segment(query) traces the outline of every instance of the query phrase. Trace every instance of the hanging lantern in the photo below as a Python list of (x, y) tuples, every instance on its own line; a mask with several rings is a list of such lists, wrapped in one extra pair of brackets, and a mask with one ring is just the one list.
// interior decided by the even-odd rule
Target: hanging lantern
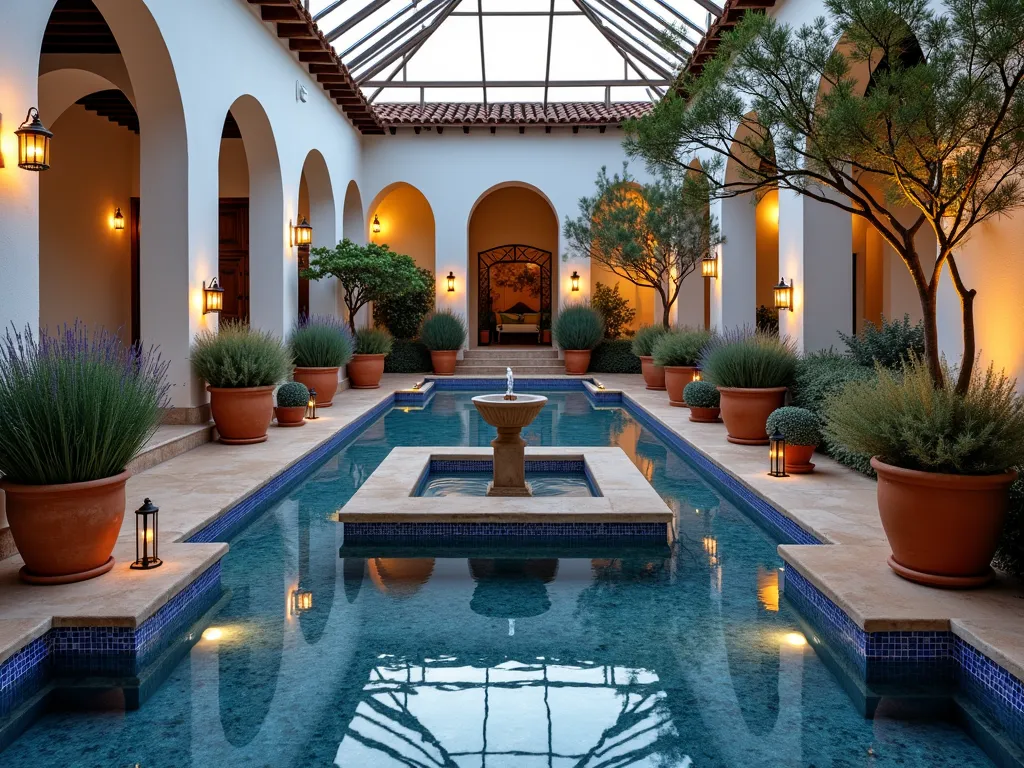
[(313, 229), (305, 217), (300, 217), (297, 225), (292, 228), (292, 244), (296, 246), (310, 245), (312, 240)]
[(716, 254), (709, 254), (702, 259), (701, 264), (702, 277), (707, 278), (718, 278), (718, 259)]
[(112, 223), (114, 231), (122, 231), (125, 227), (125, 218), (118, 206), (112, 219)]
[(25, 120), (14, 134), (18, 137), (19, 159), (18, 164), (20, 168), (32, 171), (43, 171), (48, 169), (50, 164), (50, 145), (53, 134), (42, 123), (37, 109), (33, 106), (28, 112)]
[(446, 278), (447, 282), (447, 292), (455, 292), (455, 276), (452, 270)]
[(577, 271), (574, 270), (571, 276), (571, 291), (575, 292), (579, 292), (579, 285), (580, 277)]
[(136, 510), (136, 560), (130, 565), (130, 569), (150, 569), (158, 567), (163, 564), (158, 555), (158, 518), (159, 508), (152, 504), (150, 498), (145, 498), (142, 506)]
[(309, 397), (306, 412), (306, 418), (309, 420), (314, 420), (318, 418), (316, 414), (316, 400), (317, 394), (315, 388), (311, 388), (309, 391)]
[(224, 291), (219, 285), (217, 278), (215, 276), (208, 286), (203, 282), (203, 314), (216, 313), (220, 313), (223, 308), (223, 299)]
[(372, 232), (375, 234), (379, 234), (381, 231), (381, 224), (377, 215), (375, 214), (372, 224)]
[(793, 280), (787, 285), (784, 278), (780, 277), (780, 283), (774, 287), (774, 305), (776, 309), (793, 311)]
[(297, 589), (293, 592), (292, 599), (293, 614), (300, 614), (308, 611), (313, 608), (313, 596), (311, 591), (302, 589)]
[(770, 467), (769, 476), (776, 477), (787, 477), (785, 461), (786, 461), (786, 441), (784, 436), (778, 430), (769, 437), (769, 449)]

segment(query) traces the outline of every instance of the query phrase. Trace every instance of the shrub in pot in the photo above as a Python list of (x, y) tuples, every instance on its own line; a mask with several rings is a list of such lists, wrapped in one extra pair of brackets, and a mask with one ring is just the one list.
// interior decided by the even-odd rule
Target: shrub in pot
[(720, 395), (718, 389), (710, 382), (699, 380), (692, 381), (684, 387), (683, 393), (684, 398), (690, 409), (690, 421), (704, 423), (720, 422)]
[(983, 373), (976, 370), (965, 394), (957, 393), (951, 383), (957, 379), (944, 369), (944, 387), (936, 387), (925, 363), (914, 356), (895, 371), (878, 366), (876, 381), (852, 382), (826, 402), (825, 434), (852, 451), (873, 455), (871, 463), (878, 477), (878, 505), (882, 524), (892, 550), (888, 565), (902, 577), (931, 586), (960, 588), (982, 585), (992, 578), (991, 562), (1006, 515), (1010, 487), (1018, 474), (1011, 468), (1024, 463), (1024, 401), (1015, 393), (1016, 382), (990, 367)]
[(769, 435), (780, 434), (785, 438), (785, 472), (792, 474), (812, 473), (815, 465), (809, 461), (821, 440), (821, 426), (819, 418), (812, 412), (803, 408), (792, 406), (786, 406), (772, 411), (766, 422), (766, 430)]
[(333, 316), (311, 316), (302, 318), (289, 339), (289, 346), (295, 365), (293, 376), (294, 380), (317, 392), (317, 408), (330, 407), (337, 391), (340, 368), (348, 363), (352, 357), (354, 344), (351, 333), (343, 322)]
[(563, 350), (566, 370), (566, 374), (579, 375), (585, 374), (588, 369), (592, 350), (603, 340), (604, 327), (601, 315), (584, 302), (568, 304), (555, 316), (552, 327), (552, 334), (555, 341)]
[(155, 432), (167, 402), (166, 365), (152, 349), (123, 345), (116, 336), (101, 330), (90, 335), (84, 325), (76, 323), (51, 336), (44, 331), (37, 340), (28, 328), (23, 335), (9, 330), (0, 347), (0, 487), (6, 494), (6, 512), (14, 542), (25, 563), (20, 578), (31, 583), (65, 583), (84, 580), (108, 572), (113, 565), (112, 552), (120, 532), (126, 504), (125, 484), (130, 474), (125, 468)]
[(658, 340), (668, 332), (662, 325), (647, 325), (638, 329), (632, 341), (632, 351), (641, 361), (641, 370), (648, 390), (665, 390), (665, 373), (662, 367), (653, 363), (653, 349)]
[(740, 444), (763, 445), (769, 442), (765, 427), (767, 416), (784, 404), (787, 387), (792, 383), (797, 365), (797, 355), (793, 343), (787, 338), (748, 329), (739, 329), (711, 338), (700, 357), (704, 378), (717, 386), (721, 395), (721, 415), (727, 429), (729, 441)]
[(467, 325), (463, 316), (447, 309), (431, 313), (426, 317), (420, 330), (420, 339), (430, 352), (433, 370), (436, 375), (453, 375), (455, 371), (458, 351), (463, 347), (468, 335)]
[[(274, 410), (276, 420), (281, 427), (304, 426), (306, 409), (309, 403), (310, 389), (304, 384), (298, 381), (291, 381), (281, 385), (276, 391), (277, 404)], [(318, 390), (317, 407), (320, 407)]]
[(273, 415), (273, 388), (291, 372), (291, 356), (277, 337), (268, 332), (254, 330), (246, 324), (235, 321), (224, 321), (216, 333), (206, 330), (198, 333), (191, 348), (191, 362), (197, 374), (207, 382), (211, 398), (211, 411), (221, 442), (227, 444), (251, 444), (265, 441)]
[(654, 344), (653, 357), (654, 364), (663, 367), (670, 405), (682, 407), (687, 406), (683, 391), (686, 385), (693, 381), (702, 349), (707, 345), (712, 336), (711, 331), (685, 327), (665, 334)]
[(386, 330), (375, 328), (365, 328), (357, 331), (355, 337), (355, 353), (348, 365), (348, 375), (352, 387), (358, 389), (379, 388), (384, 369), (385, 358), (391, 351), (393, 343), (393, 337)]

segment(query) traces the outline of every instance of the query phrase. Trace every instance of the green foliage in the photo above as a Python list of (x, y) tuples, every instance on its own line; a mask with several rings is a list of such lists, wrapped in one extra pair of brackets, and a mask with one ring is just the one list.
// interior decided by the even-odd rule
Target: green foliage
[(707, 380), (721, 387), (756, 388), (786, 387), (793, 383), (798, 359), (794, 344), (790, 339), (747, 329), (741, 329), (728, 332), (720, 336), (713, 336), (704, 349), (701, 359), (701, 367)]
[(592, 350), (601, 342), (604, 332), (602, 317), (585, 302), (567, 304), (555, 317), (552, 329), (552, 335), (558, 345), (564, 350)]
[(632, 340), (632, 352), (639, 357), (648, 356), (652, 356), (654, 347), (658, 340), (668, 331), (662, 325), (650, 325), (639, 328)]
[(630, 307), (628, 299), (621, 296), (618, 283), (611, 287), (598, 282), (595, 287), (591, 302), (591, 307), (600, 313), (604, 321), (605, 329), (605, 335), (607, 339), (619, 339), (623, 334), (624, 329), (632, 323), (636, 315), (636, 310)]
[(802, 446), (817, 446), (821, 441), (821, 422), (817, 415), (811, 411), (803, 408), (792, 406), (786, 406), (777, 409), (770, 414), (766, 422), (766, 430), (769, 435), (781, 433), (788, 444)]
[(840, 393), (830, 397), (826, 405), (826, 432), (837, 442), (850, 450), (879, 457), (885, 463), (912, 470), (965, 475), (996, 474), (1024, 462), (1024, 402), (1015, 392), (1016, 383), (990, 366), (985, 373), (976, 372), (966, 393), (962, 395), (949, 388), (936, 388), (925, 364), (915, 358), (896, 371), (877, 367), (877, 382), (850, 382)]
[(720, 394), (716, 386), (707, 381), (701, 380), (689, 382), (684, 388), (683, 393), (685, 403), (691, 407), (704, 408), (718, 408), (720, 405)]
[(435, 296), (435, 279), (432, 271), (424, 268), (417, 268), (422, 281), (422, 288), (413, 288), (404, 292), (386, 292), (373, 301), (373, 317), (375, 325), (386, 328), (396, 339), (411, 339), (416, 337), (423, 319), (434, 308)]
[[(1024, 577), (1024, 478), (1019, 476), (1010, 489), (1009, 507), (1000, 542), (993, 564), (998, 568), (1016, 577)], [(1024, 474), (1024, 467), (1017, 466), (1018, 472)]]
[(254, 330), (244, 323), (236, 321), (222, 321), (218, 333), (207, 330), (197, 333), (191, 349), (191, 362), (198, 376), (216, 388), (240, 388), (276, 385), (290, 374), (292, 367), (291, 355), (277, 337), (268, 332)]
[(425, 282), (412, 257), (393, 252), (384, 244), (370, 243), (360, 246), (346, 238), (332, 249), (321, 247), (311, 249), (310, 267), (301, 272), (301, 277), (313, 280), (319, 280), (330, 277), (336, 278), (342, 286), (344, 301), (349, 313), (349, 328), (355, 334), (355, 314), (369, 302), (405, 294), (411, 291), (425, 291)]
[(709, 330), (683, 327), (664, 334), (655, 344), (653, 350), (653, 361), (656, 366), (696, 366), (700, 360), (702, 351), (711, 340), (713, 333)]
[(289, 340), (289, 348), (296, 367), (341, 367), (348, 363), (353, 353), (354, 343), (351, 333), (345, 324), (333, 316), (313, 316), (302, 319)]
[(11, 482), (32, 485), (72, 483), (103, 479), (121, 473), (156, 430), (161, 418), (161, 408), (167, 405), (166, 365), (152, 349), (123, 345), (117, 337), (101, 329), (90, 335), (83, 324), (64, 327), (51, 337), (45, 330), (37, 341), (28, 327), (23, 335), (9, 329), (0, 347), (0, 473)]
[(879, 326), (866, 322), (864, 329), (856, 336), (849, 336), (840, 332), (839, 335), (847, 347), (849, 355), (860, 365), (873, 367), (877, 364), (890, 369), (900, 368), (904, 362), (915, 356), (922, 359), (925, 351), (924, 328), (923, 323), (911, 324), (909, 314), (905, 314), (902, 321), (889, 321), (883, 317)]
[(291, 381), (283, 384), (278, 388), (276, 393), (277, 403), (278, 407), (295, 407), (306, 406), (309, 401), (309, 390), (302, 382)]
[(388, 355), (392, 350), (394, 339), (386, 330), (377, 328), (365, 328), (357, 331), (355, 337), (355, 354), (379, 354)]
[(390, 353), (385, 359), (385, 373), (428, 373), (433, 370), (430, 352), (419, 340), (395, 339)]
[(758, 330), (770, 334), (778, 334), (779, 330), (779, 311), (773, 307), (769, 307), (765, 305), (760, 305), (756, 311), (756, 318), (755, 325)]
[(596, 373), (641, 373), (641, 363), (638, 357), (632, 352), (630, 339), (605, 339), (593, 350), (588, 371)]
[(468, 334), (467, 324), (463, 315), (455, 313), (448, 308), (428, 315), (424, 321), (420, 330), (420, 340), (430, 351), (448, 351), (460, 349), (465, 342)]

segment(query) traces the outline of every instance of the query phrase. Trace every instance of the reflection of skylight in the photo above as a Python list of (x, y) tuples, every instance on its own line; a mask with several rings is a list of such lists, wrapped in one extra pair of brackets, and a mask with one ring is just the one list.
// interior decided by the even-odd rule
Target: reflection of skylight
[[(308, 9), (369, 98), (388, 102), (488, 102), (641, 101), (659, 95), (676, 75), (707, 24), (707, 15), (719, 13), (718, 0), (311, 0)], [(672, 42), (664, 33), (671, 26), (687, 36), (683, 42)]]

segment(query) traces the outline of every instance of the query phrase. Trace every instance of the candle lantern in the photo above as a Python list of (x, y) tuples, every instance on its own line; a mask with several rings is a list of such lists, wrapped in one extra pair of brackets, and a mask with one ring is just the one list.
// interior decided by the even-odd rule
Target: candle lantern
[(151, 499), (145, 498), (142, 506), (136, 510), (136, 560), (131, 564), (130, 569), (150, 569), (158, 567), (163, 564), (158, 555), (158, 518), (159, 508), (152, 503)]
[(717, 256), (713, 254), (709, 254), (702, 259), (701, 264), (702, 277), (707, 278), (718, 278), (718, 261)]
[(219, 285), (217, 278), (215, 276), (208, 285), (203, 281), (203, 314), (216, 313), (220, 313), (223, 308), (223, 299), (224, 291)]
[(311, 388), (309, 391), (309, 396), (306, 413), (306, 418), (309, 420), (314, 420), (318, 418), (316, 411), (316, 402), (317, 394), (315, 388)]
[(702, 374), (701, 369), (695, 368), (692, 375), (692, 381), (702, 381)]
[(793, 311), (793, 281), (791, 280), (787, 286), (785, 279), (780, 277), (780, 283), (774, 287), (774, 305), (776, 309)]
[(580, 277), (577, 271), (574, 270), (571, 276), (571, 291), (575, 292), (579, 292), (579, 285)]
[(773, 477), (788, 477), (786, 471), (786, 441), (784, 436), (777, 431), (769, 437), (769, 449), (770, 469), (768, 474)]
[(14, 134), (18, 137), (19, 167), (25, 170), (36, 171), (46, 171), (50, 165), (50, 146), (53, 133), (46, 128), (41, 121), (37, 109), (33, 106), (28, 112), (25, 120)]
[(292, 229), (292, 237), (293, 245), (297, 246), (310, 245), (312, 240), (313, 229), (304, 216), (301, 216), (297, 224)]

